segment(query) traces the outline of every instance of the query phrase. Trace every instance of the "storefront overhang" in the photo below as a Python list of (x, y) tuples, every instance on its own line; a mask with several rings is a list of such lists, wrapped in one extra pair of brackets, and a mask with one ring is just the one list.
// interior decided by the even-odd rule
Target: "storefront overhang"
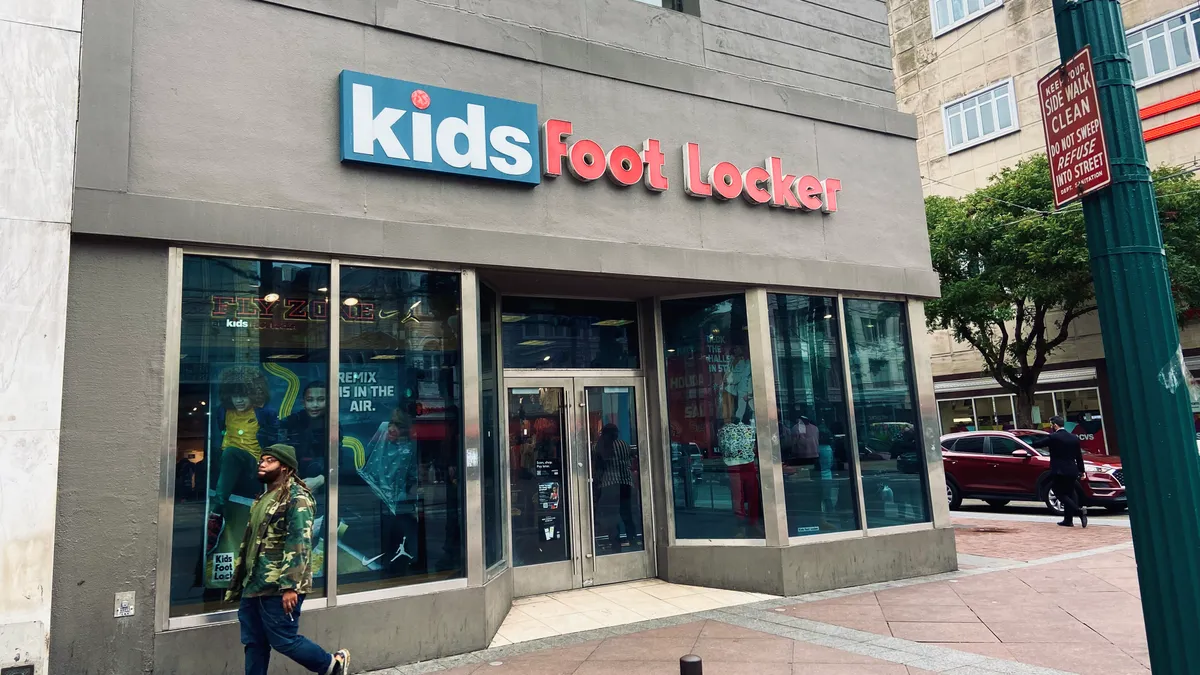
[[(994, 389), (999, 389), (999, 385), (990, 377), (935, 381), (934, 386), (935, 395), (941, 396), (972, 391)], [(1095, 366), (1081, 367), (1042, 372), (1038, 380), (1038, 385), (1045, 385), (1069, 382), (1088, 381), (1097, 379), (1097, 370)]]

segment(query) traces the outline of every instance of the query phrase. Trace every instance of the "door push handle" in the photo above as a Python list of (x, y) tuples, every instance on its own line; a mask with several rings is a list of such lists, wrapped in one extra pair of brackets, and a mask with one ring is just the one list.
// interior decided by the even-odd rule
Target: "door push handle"
[(587, 553), (586, 555), (585, 553), (585, 558), (589, 559), (593, 558), (593, 554), (589, 553)]
[(584, 467), (584, 464), (582, 462), (578, 462), (577, 464), (580, 468)]

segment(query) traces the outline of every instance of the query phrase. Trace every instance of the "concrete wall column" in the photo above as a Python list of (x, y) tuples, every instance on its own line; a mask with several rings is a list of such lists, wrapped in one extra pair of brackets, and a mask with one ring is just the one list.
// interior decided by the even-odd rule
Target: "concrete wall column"
[(54, 543), (70, 227), (76, 131), (82, 0), (22, 0), (0, 3), (0, 101), (4, 101), (4, 121), (0, 125), (0, 281), (0, 580), (0, 652), (6, 666), (33, 665), (36, 675), (46, 674), (51, 607), (52, 562)]

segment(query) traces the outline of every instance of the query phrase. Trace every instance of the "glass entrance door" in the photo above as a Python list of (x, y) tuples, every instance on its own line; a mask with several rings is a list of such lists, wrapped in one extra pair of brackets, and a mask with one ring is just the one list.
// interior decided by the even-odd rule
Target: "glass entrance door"
[(516, 595), (522, 596), (643, 578), (654, 574), (649, 552), (650, 479), (645, 455), (644, 410), (640, 378), (507, 378), (507, 425), (509, 445), (513, 561)]

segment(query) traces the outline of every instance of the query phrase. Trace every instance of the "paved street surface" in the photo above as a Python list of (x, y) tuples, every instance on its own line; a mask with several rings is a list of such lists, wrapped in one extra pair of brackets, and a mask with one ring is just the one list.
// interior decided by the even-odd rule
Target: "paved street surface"
[[(542, 623), (561, 633), (512, 643), (502, 636), (488, 651), (377, 671), (371, 675), (404, 675), (420, 673), (499, 675), (676, 675), (679, 657), (692, 652), (703, 657), (705, 675), (796, 675), (954, 673), (959, 675), (1072, 673), (1116, 675), (1150, 672), (1128, 523), (1115, 517), (1086, 529), (1057, 527), (1049, 516), (1006, 512), (956, 511), (954, 519), (962, 569), (954, 573), (788, 598), (739, 598), (709, 589), (654, 583), (609, 591), (609, 602), (634, 592), (692, 598), (722, 597), (727, 606), (633, 622), (577, 631), (550, 618)], [(539, 603), (563, 616), (595, 610), (578, 608), (602, 603), (604, 588), (530, 599), (519, 603), (517, 616), (532, 616)], [(505, 625), (520, 625), (527, 617)], [(551, 600), (563, 606), (544, 605)]]

